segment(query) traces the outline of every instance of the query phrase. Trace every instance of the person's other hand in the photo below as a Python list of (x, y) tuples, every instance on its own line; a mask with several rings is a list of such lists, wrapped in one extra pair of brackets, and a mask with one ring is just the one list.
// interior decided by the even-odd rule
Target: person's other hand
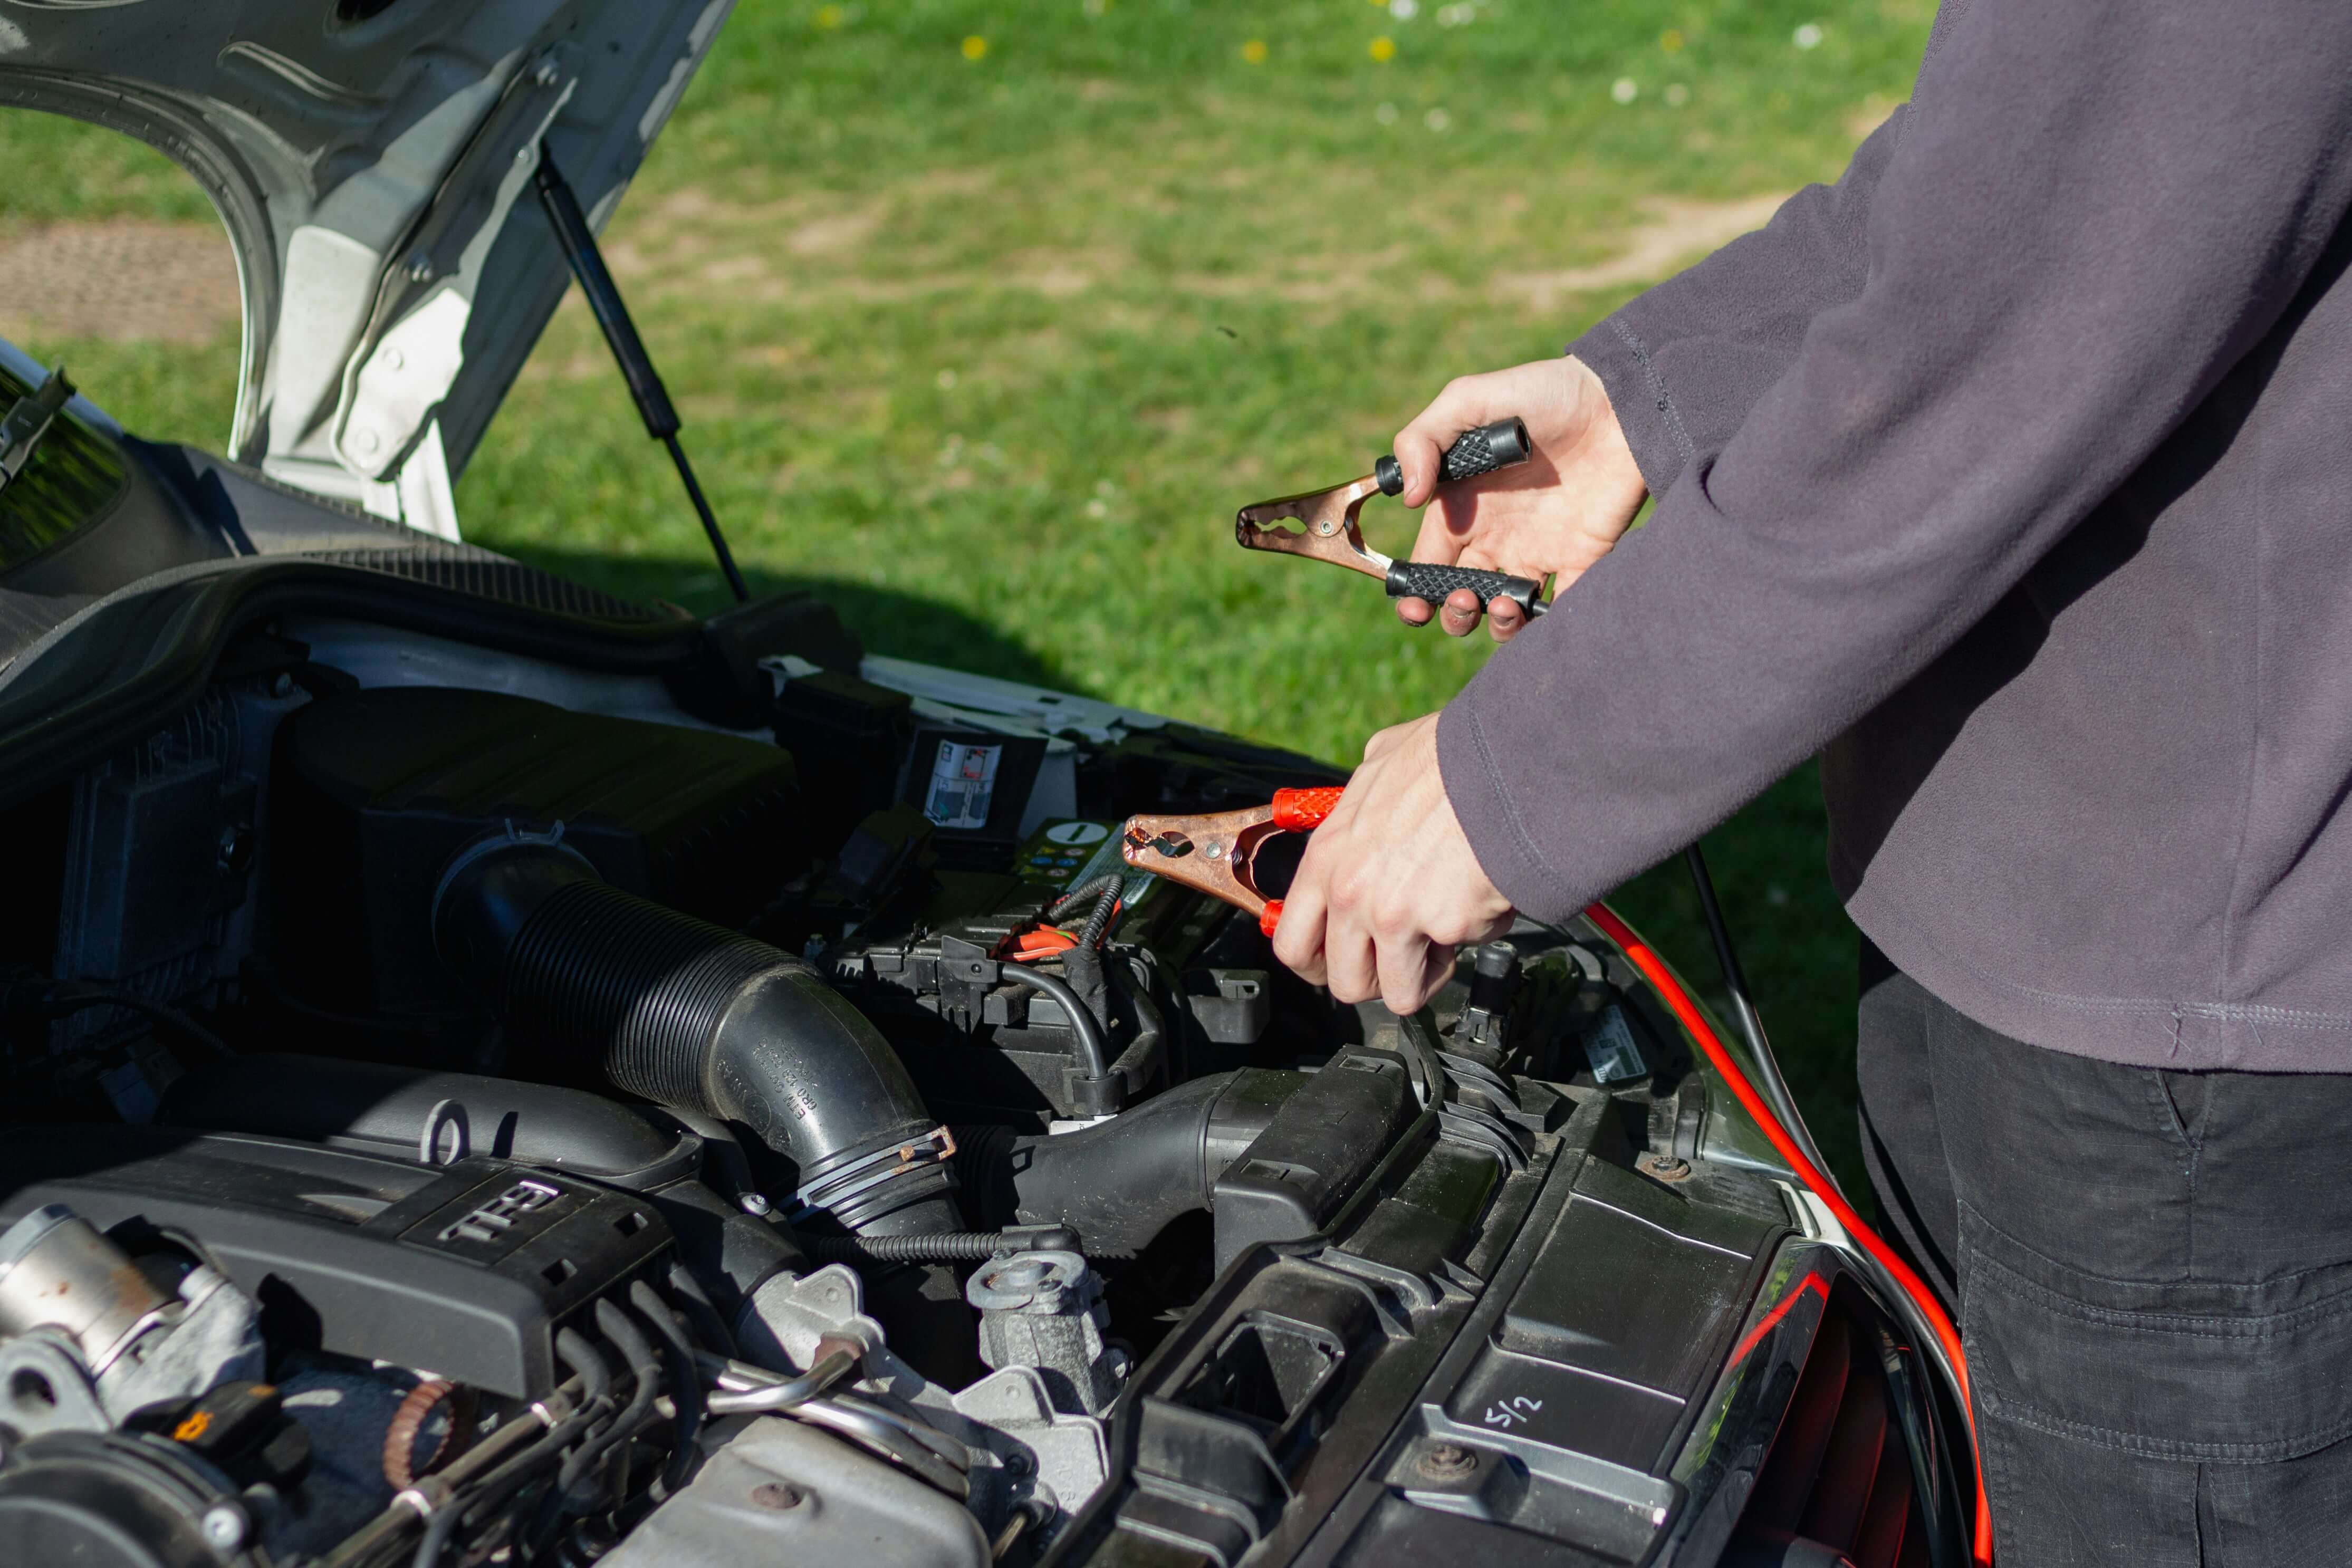
[(1349, 1003), (1378, 998), (1400, 1016), (1419, 1009), (1451, 975), (1456, 946), (1500, 936), (1510, 928), (1513, 908), (1486, 875), (1445, 796), (1435, 748), (1437, 716), (1433, 715), (1376, 733), (1332, 814), (1315, 830), (1284, 903), (1273, 941), (1276, 958), (1311, 982), (1327, 985), (1335, 998)]
[[(1394, 439), (1393, 451), (1405, 478), (1401, 498), (1409, 507), (1428, 505), (1411, 559), (1501, 571), (1538, 580), (1553, 574), (1555, 595), (1614, 547), (1646, 496), (1645, 486), (1598, 375), (1571, 356), (1454, 379)], [(1527, 423), (1533, 452), (1528, 463), (1438, 488), (1434, 480), (1440, 455), (1463, 432), (1516, 413)], [(1447, 597), (1438, 619), (1449, 635), (1465, 635), (1486, 613), (1493, 637), (1504, 642), (1519, 630), (1524, 618), (1517, 604), (1504, 598), (1481, 606), (1474, 591), (1460, 588)], [(1398, 601), (1399, 618), (1416, 627), (1429, 622), (1433, 608), (1422, 598)]]

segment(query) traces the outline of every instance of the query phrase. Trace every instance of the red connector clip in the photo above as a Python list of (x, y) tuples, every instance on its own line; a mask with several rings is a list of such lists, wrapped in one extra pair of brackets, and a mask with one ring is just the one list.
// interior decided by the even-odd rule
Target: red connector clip
[(1328, 818), (1341, 798), (1340, 787), (1277, 789), (1269, 805), (1229, 812), (1186, 816), (1138, 815), (1128, 820), (1122, 831), (1122, 856), (1127, 865), (1206, 893), (1257, 916), (1262, 932), (1271, 936), (1280, 917), (1283, 901), (1267, 899), (1257, 890), (1253, 874), (1254, 857), (1265, 840), (1277, 832), (1310, 831)]

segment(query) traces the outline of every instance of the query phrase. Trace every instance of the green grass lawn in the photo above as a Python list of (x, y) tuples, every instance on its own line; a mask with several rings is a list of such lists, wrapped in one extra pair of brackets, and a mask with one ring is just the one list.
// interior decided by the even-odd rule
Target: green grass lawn
[[(1834, 175), (1863, 129), (1905, 94), (1931, 16), (1926, 0), (1642, 4), (1628, 0), (874, 0), (859, 5), (761, 0), (742, 6), (611, 225), (605, 243), (688, 423), (687, 440), (745, 566), (761, 586), (807, 585), (834, 595), (873, 648), (1072, 688), (1343, 759), (1375, 728), (1437, 707), (1474, 672), (1486, 649), (1397, 627), (1378, 591), (1354, 576), (1236, 550), (1229, 523), (1237, 504), (1364, 473), (1393, 431), (1450, 375), (1550, 353), (1644, 280), (1592, 281), (1640, 230)], [(560, 314), (457, 488), (468, 537), (634, 596), (716, 609), (724, 592), (658, 450), (646, 442), (577, 297)], [(1708, 838), (1709, 850), (1796, 1091), (1851, 1184), (1853, 934), (1825, 885), (1819, 792), (1807, 768)], [(121, 214), (201, 215), (202, 200), (159, 159), (100, 132), (0, 114), (13, 179), (0, 204), (0, 237), (42, 222)], [(226, 339), (205, 348), (36, 340), (137, 430), (217, 445), (226, 428), (234, 355)], [(1619, 901), (1697, 979), (1714, 977), (1694, 902), (1673, 867), (1640, 878)], [(1393, 551), (1411, 542), (1409, 516), (1375, 506), (1367, 530)]]

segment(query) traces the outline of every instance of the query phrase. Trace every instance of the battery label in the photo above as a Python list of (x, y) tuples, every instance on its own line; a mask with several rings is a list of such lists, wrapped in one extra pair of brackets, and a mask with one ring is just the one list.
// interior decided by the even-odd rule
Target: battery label
[(1603, 1084), (1641, 1077), (1649, 1071), (1627, 1022), (1619, 1009), (1612, 1005), (1603, 1014), (1597, 1027), (1584, 1040), (1585, 1051), (1597, 1082)]
[(927, 818), (942, 829), (969, 830), (985, 828), (1003, 747), (970, 745), (952, 741), (941, 741), (934, 764), (925, 810)]

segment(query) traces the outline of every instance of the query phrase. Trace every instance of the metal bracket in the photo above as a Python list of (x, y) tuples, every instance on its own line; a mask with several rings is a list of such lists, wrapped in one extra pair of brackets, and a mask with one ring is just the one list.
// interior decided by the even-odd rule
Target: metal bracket
[(0, 490), (4, 490), (26, 466), (68, 401), (74, 397), (76, 390), (60, 365), (53, 369), (35, 392), (16, 401), (0, 423)]

